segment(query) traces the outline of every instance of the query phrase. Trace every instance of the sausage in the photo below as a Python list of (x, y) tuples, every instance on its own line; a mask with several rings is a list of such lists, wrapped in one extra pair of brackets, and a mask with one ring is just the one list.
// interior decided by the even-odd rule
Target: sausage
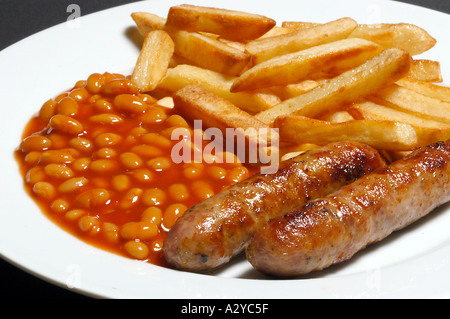
[(382, 240), (394, 231), (401, 229), (426, 215), (434, 209), (450, 200), (450, 142), (434, 144), (414, 151), (409, 156), (365, 176), (331, 194), (311, 201), (301, 207), (295, 209), (283, 216), (273, 219), (256, 232), (246, 251), (247, 258), (254, 268), (263, 273), (279, 277), (289, 277), (306, 274), (313, 271), (317, 271), (349, 259), (356, 253), (370, 244)]
[(325, 195), (384, 165), (385, 163), (378, 152), (369, 146), (353, 142), (338, 142), (309, 151), (290, 160), (281, 163), (275, 174), (256, 174), (245, 180), (231, 186), (187, 210), (169, 231), (163, 244), (163, 255), (170, 266), (187, 271), (207, 271), (218, 267), (226, 263), (234, 256), (242, 252), (256, 230), (272, 218), (282, 215), (296, 207), (302, 205), (311, 199)]

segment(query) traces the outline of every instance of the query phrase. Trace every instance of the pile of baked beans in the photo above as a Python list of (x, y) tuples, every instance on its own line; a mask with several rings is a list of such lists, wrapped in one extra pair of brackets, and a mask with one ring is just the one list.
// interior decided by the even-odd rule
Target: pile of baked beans
[(155, 97), (140, 92), (131, 80), (123, 75), (108, 73), (94, 73), (85, 80), (78, 81), (73, 88), (44, 103), (37, 114), (31, 118), (24, 131), (23, 139), (16, 153), (27, 191), (36, 201), (49, 218), (69, 232), (94, 246), (122, 255), (160, 265), (164, 265), (161, 249), (166, 233), (186, 210), (200, 201), (212, 196), (224, 188), (249, 176), (249, 170), (237, 161), (226, 163), (219, 161), (176, 163), (171, 158), (172, 147), (181, 140), (171, 140), (171, 132), (180, 127), (193, 136), (203, 132), (193, 132), (192, 126), (173, 109), (160, 105)]

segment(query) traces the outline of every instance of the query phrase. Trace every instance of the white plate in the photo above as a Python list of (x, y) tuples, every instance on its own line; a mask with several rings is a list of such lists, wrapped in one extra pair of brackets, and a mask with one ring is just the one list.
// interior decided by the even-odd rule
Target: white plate
[[(450, 234), (447, 229), (450, 224), (449, 207), (441, 208), (411, 227), (360, 253), (351, 261), (301, 279), (289, 280), (269, 279), (255, 272), (243, 257), (213, 274), (195, 274), (171, 270), (124, 258), (92, 247), (69, 235), (49, 221), (25, 193), (13, 153), (19, 142), (24, 125), (46, 100), (71, 87), (77, 80), (86, 79), (89, 74), (103, 71), (130, 73), (140, 50), (128, 36), (134, 24), (129, 14), (135, 11), (148, 11), (165, 17), (170, 6), (181, 3), (177, 1), (158, 0), (134, 3), (83, 17), (74, 24), (65, 23), (36, 34), (0, 52), (2, 112), (0, 128), (2, 136), (0, 193), (2, 197), (2, 209), (0, 213), (0, 256), (19, 267), (55, 284), (92, 296), (111, 298), (281, 298), (450, 297)], [(189, 3), (241, 10), (270, 16), (278, 21), (293, 20), (324, 22), (346, 16), (356, 19), (360, 23), (393, 22), (411, 22), (424, 28), (438, 40), (437, 45), (422, 57), (441, 61), (444, 79), (450, 78), (450, 40), (447, 33), (450, 28), (450, 16), (435, 11), (391, 1), (331, 0), (302, 1), (294, 0), (254, 0), (238, 1), (196, 0)]]

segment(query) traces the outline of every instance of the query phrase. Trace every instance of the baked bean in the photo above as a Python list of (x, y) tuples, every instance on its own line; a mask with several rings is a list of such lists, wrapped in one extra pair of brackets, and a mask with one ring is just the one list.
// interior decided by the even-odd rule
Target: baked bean
[(176, 203), (171, 205), (164, 211), (163, 220), (163, 224), (165, 228), (169, 229), (174, 225), (177, 220), (188, 208), (183, 204)]
[(80, 189), (88, 183), (88, 180), (84, 177), (74, 177), (63, 182), (59, 185), (58, 190), (59, 192), (64, 193), (72, 192)]
[(104, 205), (108, 202), (110, 198), (110, 194), (108, 190), (103, 188), (95, 188), (83, 192), (76, 196), (75, 201), (75, 206), (82, 208), (93, 208), (98, 207)]
[(72, 177), (73, 176), (73, 172), (71, 168), (64, 164), (59, 164), (53, 163), (45, 166), (44, 169), (45, 172), (48, 176), (60, 179), (67, 179)]
[(101, 228), (103, 232), (105, 238), (106, 238), (108, 242), (113, 243), (117, 243), (119, 239), (119, 228), (116, 224), (107, 222), (104, 222)]
[(131, 240), (133, 241), (129, 241), (124, 244), (124, 248), (127, 253), (133, 257), (137, 259), (142, 260), (146, 259), (148, 257), (149, 251), (148, 247), (146, 244), (139, 241)]
[(118, 162), (116, 160), (112, 159), (99, 159), (92, 161), (90, 164), (90, 170), (95, 172), (98, 173), (102, 173), (104, 174), (113, 172), (117, 170), (118, 170), (119, 166)]
[(153, 174), (150, 170), (143, 168), (140, 168), (133, 170), (132, 174), (131, 172), (133, 178), (137, 181), (141, 183), (147, 183), (151, 182), (155, 180), (155, 178)]
[(166, 120), (167, 116), (165, 112), (161, 108), (155, 107), (148, 107), (148, 108), (144, 114), (139, 115), (139, 120), (143, 123), (149, 125), (153, 124), (160, 123)]
[(186, 120), (181, 116), (177, 114), (176, 114), (169, 116), (166, 121), (166, 122), (169, 126), (176, 127), (181, 127), (190, 128), (190, 127)]
[(163, 149), (169, 149), (172, 145), (172, 141), (169, 139), (157, 133), (147, 133), (140, 138), (143, 143), (151, 145), (156, 146)]
[(121, 162), (125, 167), (133, 169), (133, 168), (137, 168), (143, 165), (143, 160), (136, 154), (132, 152), (124, 152), (119, 156)]
[(32, 151), (25, 155), (24, 161), (29, 165), (36, 165), (39, 161), (39, 157), (40, 159), (41, 152), (36, 151)]
[(169, 196), (175, 201), (178, 202), (184, 201), (188, 199), (189, 197), (189, 192), (187, 188), (184, 184), (173, 184), (169, 186), (168, 191)]
[(120, 233), (122, 237), (127, 240), (131, 240), (135, 239), (146, 240), (150, 239), (154, 237), (158, 234), (158, 228), (154, 223), (142, 221), (140, 222), (128, 222), (123, 225)]
[(104, 113), (100, 114), (94, 115), (89, 118), (90, 121), (101, 124), (105, 124), (114, 125), (123, 122), (123, 118), (119, 115), (112, 113)]
[(27, 171), (25, 178), (25, 181), (30, 184), (34, 184), (40, 181), (41, 181), (45, 180), (46, 176), (46, 175), (43, 168), (40, 166), (36, 166), (31, 168)]
[(118, 144), (122, 139), (122, 138), (119, 134), (113, 133), (101, 133), (103, 134), (99, 134), (95, 139), (95, 142), (96, 146), (100, 147), (104, 147), (111, 146)]
[(183, 176), (188, 179), (198, 179), (202, 177), (204, 172), (204, 168), (203, 164), (199, 163), (192, 163), (184, 165), (183, 170)]
[(100, 148), (100, 149), (93, 153), (93, 157), (97, 159), (104, 159), (113, 158), (117, 156), (117, 152), (115, 149), (107, 147), (103, 147), (105, 148)]
[(86, 211), (82, 209), (72, 209), (68, 211), (64, 214), (64, 216), (67, 220), (74, 221), (78, 220), (80, 217), (88, 213)]
[(147, 206), (159, 206), (165, 203), (167, 199), (167, 195), (164, 191), (159, 188), (152, 188), (144, 191), (142, 198), (143, 203)]
[(147, 108), (147, 104), (138, 97), (130, 94), (120, 94), (115, 97), (113, 103), (117, 110), (128, 113), (135, 114), (139, 114), (144, 112)]
[(52, 131), (51, 133), (47, 135), (47, 139), (48, 137), (52, 142), (52, 148), (55, 149), (61, 149), (66, 147), (70, 144), (68, 144), (67, 136), (64, 134), (59, 133), (55, 131)]
[(40, 197), (46, 199), (51, 199), (55, 197), (56, 195), (56, 191), (54, 186), (50, 183), (44, 181), (40, 181), (36, 183), (35, 183), (33, 187), (33, 189), (34, 193), (38, 195)]
[(151, 168), (156, 171), (162, 171), (167, 169), (170, 168), (172, 163), (170, 159), (166, 157), (157, 157), (147, 161), (146, 164)]
[(100, 224), (99, 220), (96, 218), (92, 216), (83, 216), (79, 219), (78, 224), (80, 229), (84, 232), (88, 232), (92, 235), (98, 233)]
[(151, 104), (153, 104), (157, 102), (157, 99), (148, 94), (142, 93), (138, 94), (138, 96), (145, 102), (150, 105)]
[(129, 176), (125, 175), (121, 174), (123, 175), (117, 175), (112, 177), (112, 184), (113, 188), (117, 191), (123, 191), (129, 189), (131, 184)]
[(218, 166), (210, 166), (207, 168), (207, 172), (209, 176), (216, 180), (219, 180), (225, 178), (227, 173), (226, 169), (222, 167)]
[(129, 94), (134, 94), (138, 93), (139, 90), (137, 86), (130, 80), (124, 79), (116, 79), (106, 83), (102, 86), (101, 91), (102, 94), (110, 95)]
[(58, 102), (57, 107), (57, 113), (63, 115), (69, 116), (73, 116), (77, 114), (79, 109), (79, 105), (77, 101), (70, 97), (65, 97)]
[(96, 111), (103, 113), (107, 113), (112, 111), (113, 109), (112, 103), (104, 99), (100, 98), (101, 99), (96, 100), (94, 106)]
[(36, 151), (43, 151), (49, 149), (52, 145), (52, 141), (48, 138), (44, 136), (35, 134), (37, 135), (31, 135), (27, 137), (21, 142), (20, 149), (25, 152)]
[(161, 223), (162, 217), (162, 211), (160, 208), (156, 207), (147, 207), (142, 213), (141, 217), (141, 221), (144, 221), (153, 223), (157, 225), (158, 225)]
[(81, 137), (76, 137), (71, 139), (70, 138), (69, 145), (79, 151), (84, 152), (89, 152), (93, 149), (93, 145), (91, 141), (89, 139)]
[(125, 193), (125, 194), (121, 201), (119, 203), (119, 207), (122, 209), (128, 209), (137, 204), (140, 198), (144, 191), (140, 188), (135, 187), (130, 189)]
[(74, 157), (69, 153), (67, 151), (55, 150), (46, 150), (41, 154), (39, 159), (39, 163), (44, 164), (57, 163), (62, 164), (66, 164), (70, 163), (74, 161)]
[(131, 151), (146, 159), (152, 158), (163, 155), (163, 151), (157, 147), (156, 147), (152, 145), (142, 144), (140, 145), (132, 146)]
[(92, 160), (88, 157), (83, 157), (75, 160), (72, 164), (72, 168), (77, 171), (82, 172), (80, 171), (85, 171), (89, 168), (91, 161)]
[(60, 198), (57, 199), (56, 199), (50, 204), (50, 208), (51, 208), (53, 212), (58, 213), (60, 214), (65, 212), (69, 209), (70, 205), (68, 201), (64, 199)]
[(241, 181), (249, 177), (250, 175), (248, 169), (242, 166), (238, 166), (233, 168), (227, 172), (226, 178), (229, 183), (236, 183)]
[(77, 101), (82, 102), (86, 101), (90, 96), (90, 94), (85, 87), (80, 87), (73, 90), (69, 93), (69, 96), (73, 99)]
[(95, 94), (99, 93), (101, 89), (105, 82), (105, 78), (102, 74), (96, 73), (94, 73), (89, 76), (86, 83), (86, 88), (90, 93)]
[(74, 135), (79, 134), (83, 132), (83, 125), (78, 121), (70, 117), (65, 115), (57, 114), (52, 117), (49, 122), (50, 126), (59, 131), (67, 134)]
[(39, 112), (39, 114), (38, 116), (40, 120), (46, 123), (47, 123), (50, 118), (54, 115), (55, 115), (56, 111), (57, 101), (50, 99), (43, 104)]
[(205, 181), (200, 180), (198, 181), (194, 181), (191, 185), (192, 192), (201, 200), (204, 200), (213, 196), (214, 192), (210, 185)]

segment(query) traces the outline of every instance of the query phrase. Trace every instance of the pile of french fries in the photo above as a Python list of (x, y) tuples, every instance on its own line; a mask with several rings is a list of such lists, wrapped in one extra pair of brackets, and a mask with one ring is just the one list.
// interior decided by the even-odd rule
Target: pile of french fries
[(371, 145), (392, 159), (396, 159), (421, 146), (450, 138), (450, 89), (439, 84), (443, 81), (439, 62), (413, 58), (435, 46), (436, 40), (420, 27), (408, 23), (386, 24), (359, 24), (351, 18), (344, 18), (326, 23), (284, 21), (278, 27), (273, 19), (259, 15), (231, 10), (187, 5), (170, 7), (167, 18), (144, 12), (133, 12), (132, 17), (144, 40), (141, 52), (131, 77), (142, 90), (164, 100), (166, 105), (175, 105), (185, 116), (203, 120), (207, 123), (220, 123), (221, 127), (244, 128), (249, 126), (279, 128), (279, 150), (281, 159), (286, 159), (310, 148), (341, 140), (353, 140)]

